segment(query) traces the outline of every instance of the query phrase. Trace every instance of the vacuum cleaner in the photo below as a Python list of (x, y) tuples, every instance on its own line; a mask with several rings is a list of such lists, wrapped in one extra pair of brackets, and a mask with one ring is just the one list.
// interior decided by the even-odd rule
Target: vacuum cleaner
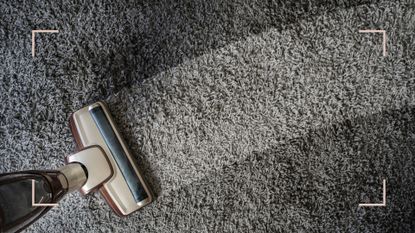
[(76, 143), (77, 152), (66, 157), (66, 165), (56, 170), (32, 170), (9, 173), (0, 175), (0, 232), (18, 232), (24, 229), (42, 216), (60, 201), (68, 193), (78, 189), (84, 196), (98, 189), (111, 208), (120, 216), (128, 215), (152, 202), (153, 196), (124, 141), (111, 116), (107, 106), (104, 102), (100, 101), (83, 108), (72, 114), (70, 118), (70, 127)]

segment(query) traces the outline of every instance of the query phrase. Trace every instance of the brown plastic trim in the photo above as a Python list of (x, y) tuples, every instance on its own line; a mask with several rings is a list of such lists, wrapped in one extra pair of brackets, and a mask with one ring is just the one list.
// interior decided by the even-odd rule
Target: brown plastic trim
[(69, 119), (69, 124), (70, 130), (73, 136), (75, 141), (76, 151), (80, 151), (80, 150), (84, 149), (84, 145), (82, 143), (78, 132), (76, 126), (75, 122), (73, 118), (74, 118), (74, 114), (72, 113)]

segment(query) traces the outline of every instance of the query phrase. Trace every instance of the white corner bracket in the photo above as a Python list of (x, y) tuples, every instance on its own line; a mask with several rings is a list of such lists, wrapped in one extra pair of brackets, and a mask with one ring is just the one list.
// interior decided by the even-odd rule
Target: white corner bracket
[(35, 39), (36, 33), (57, 33), (60, 31), (56, 30), (32, 30), (32, 57), (35, 57)]
[(374, 30), (368, 29), (370, 30), (359, 30), (360, 33), (382, 33), (383, 35), (383, 56), (386, 57), (387, 55), (386, 46), (387, 42), (387, 38), (386, 31), (384, 30)]
[[(32, 179), (32, 206), (36, 207), (39, 206), (44, 207), (48, 207), (53, 206), (51, 207), (58, 206), (58, 204), (56, 203), (35, 203), (35, 180)], [(42, 201), (42, 200), (43, 199), (39, 200)]]
[(383, 179), (383, 199), (382, 203), (367, 203), (359, 204), (359, 207), (385, 207), (386, 205), (386, 181), (387, 180)]

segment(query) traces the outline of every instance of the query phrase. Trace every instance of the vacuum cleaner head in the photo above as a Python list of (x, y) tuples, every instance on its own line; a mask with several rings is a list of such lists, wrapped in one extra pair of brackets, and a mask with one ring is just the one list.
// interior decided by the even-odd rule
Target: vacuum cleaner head
[[(153, 198), (149, 189), (140, 173), (132, 156), (120, 134), (116, 127), (107, 107), (104, 102), (98, 102), (80, 109), (71, 115), (70, 122), (71, 130), (76, 142), (78, 151), (86, 148), (95, 147), (101, 149), (107, 159), (103, 158), (99, 151), (82, 155), (79, 153), (66, 157), (67, 163), (77, 162), (83, 164), (86, 168), (88, 175), (87, 181), (81, 188), (81, 193), (85, 194), (98, 189), (112, 208), (118, 215), (125, 216), (139, 209), (152, 202)], [(96, 158), (93, 158), (94, 154)], [(89, 174), (91, 172), (95, 174)]]
[(116, 213), (122, 216), (127, 215), (150, 203), (153, 199), (150, 191), (139, 171), (133, 158), (115, 125), (106, 105), (102, 102), (98, 102), (74, 112), (70, 119), (70, 125), (79, 151), (66, 157), (66, 165), (57, 170), (34, 170), (0, 174), (0, 232), (19, 232), (42, 216), (69, 192), (79, 189), (83, 195), (99, 189), (109, 204)]

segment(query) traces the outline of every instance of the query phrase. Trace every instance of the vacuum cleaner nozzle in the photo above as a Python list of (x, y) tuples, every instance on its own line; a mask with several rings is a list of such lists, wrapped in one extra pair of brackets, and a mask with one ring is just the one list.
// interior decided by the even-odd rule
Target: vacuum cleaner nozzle
[[(87, 153), (84, 155), (77, 153), (67, 157), (67, 163), (79, 162), (85, 166), (88, 174), (88, 178), (85, 184), (81, 188), (81, 193), (86, 194), (98, 188), (108, 203), (117, 214), (124, 216), (133, 212), (152, 202), (153, 197), (145, 181), (141, 175), (132, 156), (114, 123), (105, 102), (98, 102), (85, 107), (72, 114), (70, 121), (71, 130), (79, 150), (94, 147), (96, 153)], [(90, 154), (95, 156), (93, 159)]]
[(0, 174), (0, 232), (19, 232), (42, 216), (67, 193), (79, 189), (82, 194), (87, 194), (95, 190), (99, 190), (112, 208), (119, 216), (126, 216), (152, 202), (153, 198), (148, 187), (140, 173), (134, 160), (119, 132), (104, 102), (98, 102), (81, 109), (72, 114), (70, 121), (71, 130), (76, 140), (78, 152), (66, 157), (66, 165), (58, 170), (43, 170), (21, 171), (12, 173)]

